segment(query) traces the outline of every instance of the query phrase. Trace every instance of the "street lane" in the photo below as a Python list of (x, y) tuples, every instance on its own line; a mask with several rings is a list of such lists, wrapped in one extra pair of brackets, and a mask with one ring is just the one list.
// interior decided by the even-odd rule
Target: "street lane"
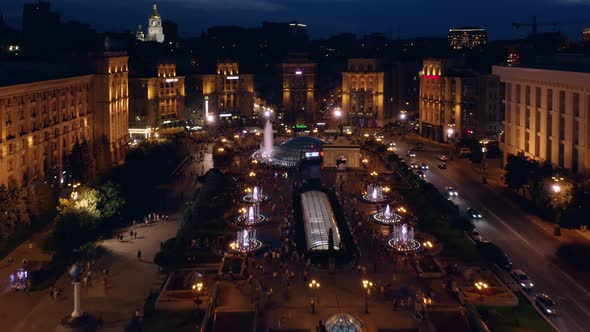
[(426, 173), (426, 179), (438, 188), (441, 193), (446, 194), (445, 186), (453, 186), (458, 192), (460, 197), (453, 199), (460, 209), (464, 215), (469, 206), (478, 209), (484, 218), (474, 223), (481, 233), (484, 239), (495, 243), (504, 249), (514, 263), (514, 267), (522, 269), (529, 274), (536, 286), (531, 294), (540, 291), (545, 291), (559, 302), (561, 312), (558, 316), (551, 319), (561, 331), (586, 331), (590, 323), (590, 292), (578, 283), (569, 275), (553, 263), (555, 251), (560, 244), (558, 240), (527, 219), (527, 214), (514, 204), (501, 196), (481, 183), (481, 178), (474, 178), (463, 169), (456, 166), (456, 161), (448, 162), (448, 169), (442, 170), (437, 167), (439, 161), (435, 159), (441, 152), (440, 148), (427, 147), (428, 151), (418, 152), (416, 158), (409, 158), (405, 154), (412, 144), (405, 142), (398, 142), (398, 154), (408, 162), (413, 161), (419, 163), (423, 162), (429, 165), (430, 169)]

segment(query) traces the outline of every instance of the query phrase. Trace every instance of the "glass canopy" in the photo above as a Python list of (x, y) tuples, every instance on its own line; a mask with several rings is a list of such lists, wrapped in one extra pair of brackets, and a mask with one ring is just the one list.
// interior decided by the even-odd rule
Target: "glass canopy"
[(348, 314), (336, 314), (327, 319), (325, 323), (326, 331), (329, 332), (359, 332), (364, 330), (361, 321), (352, 316)]
[(340, 234), (335, 219), (334, 213), (327, 195), (320, 191), (309, 191), (301, 194), (301, 202), (303, 214), (305, 233), (308, 250), (328, 250), (329, 230), (332, 227), (334, 242), (334, 249), (340, 249)]

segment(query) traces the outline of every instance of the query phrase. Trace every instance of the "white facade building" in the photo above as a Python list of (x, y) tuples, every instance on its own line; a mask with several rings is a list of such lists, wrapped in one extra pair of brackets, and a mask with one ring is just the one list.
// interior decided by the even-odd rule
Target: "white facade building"
[(157, 6), (154, 2), (153, 7), (152, 15), (151, 13), (148, 24), (148, 31), (147, 35), (145, 39), (147, 41), (155, 41), (160, 43), (164, 43), (164, 37), (161, 17), (157, 9)]
[(493, 66), (493, 74), (498, 75), (506, 87), (505, 96), (505, 108), (504, 141), (501, 145), (505, 160), (509, 154), (515, 154), (522, 151), (526, 156), (539, 160), (546, 160), (557, 166), (568, 169), (574, 173), (586, 176), (590, 175), (590, 72), (585, 72), (515, 67)]

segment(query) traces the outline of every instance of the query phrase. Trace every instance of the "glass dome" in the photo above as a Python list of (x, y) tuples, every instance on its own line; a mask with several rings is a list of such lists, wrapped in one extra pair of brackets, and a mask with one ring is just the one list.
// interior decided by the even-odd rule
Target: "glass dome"
[(327, 319), (325, 323), (326, 331), (329, 332), (359, 332), (364, 331), (363, 325), (361, 321), (354, 317), (348, 314), (336, 314)]
[(272, 163), (278, 165), (290, 167), (296, 166), (300, 161), (307, 157), (305, 153), (310, 153), (309, 158), (319, 158), (321, 150), (326, 142), (323, 140), (315, 137), (303, 136), (296, 137), (289, 140), (276, 147), (272, 153), (270, 158)]

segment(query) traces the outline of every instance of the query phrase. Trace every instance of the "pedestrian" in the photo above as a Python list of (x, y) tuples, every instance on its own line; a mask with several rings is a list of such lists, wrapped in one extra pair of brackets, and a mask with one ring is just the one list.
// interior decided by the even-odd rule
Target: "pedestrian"
[(141, 260), (141, 256), (142, 254), (141, 250), (138, 250), (137, 255), (137, 259), (140, 260)]

